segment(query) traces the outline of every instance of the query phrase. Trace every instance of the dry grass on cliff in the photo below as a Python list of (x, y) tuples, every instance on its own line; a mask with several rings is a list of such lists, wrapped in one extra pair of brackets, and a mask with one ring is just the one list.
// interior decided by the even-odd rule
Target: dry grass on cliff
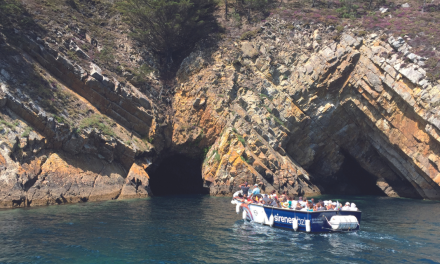
[[(234, 1), (230, 1), (230, 13), (228, 20), (222, 18), (222, 22), (227, 31), (225, 37), (233, 40), (242, 39), (250, 39), (258, 35), (259, 26), (263, 25), (268, 17), (277, 16), (286, 21), (293, 24), (300, 23), (304, 25), (321, 24), (325, 26), (333, 25), (339, 32), (345, 28), (353, 29), (360, 36), (377, 32), (383, 32), (398, 37), (403, 37), (413, 49), (413, 53), (430, 59), (424, 67), (430, 80), (434, 81), (440, 79), (440, 27), (440, 0), (432, 0), (423, 7), (423, 2), (412, 0), (398, 0), (385, 2), (373, 0), (370, 8), (370, 1), (337, 1), (333, 0), (321, 1), (305, 0), (301, 1), (293, 0), (279, 0), (270, 5), (268, 9), (254, 10), (251, 19), (238, 10), (236, 14)], [(380, 8), (387, 8), (386, 12), (381, 12)], [(406, 8), (401, 5), (406, 3), (410, 5)], [(290, 29), (295, 29), (292, 24)], [(314, 1), (314, 7), (311, 6)], [(220, 11), (224, 12), (224, 8)]]
[[(276, 15), (291, 23), (315, 24), (319, 23), (328, 26), (355, 28), (358, 35), (362, 36), (379, 30), (397, 36), (403, 36), (414, 49), (413, 53), (431, 58), (425, 66), (429, 78), (433, 81), (440, 78), (440, 55), (438, 51), (440, 47), (440, 30), (437, 26), (440, 22), (440, 0), (431, 1), (423, 8), (423, 3), (415, 0), (398, 0), (386, 2), (374, 1), (370, 7), (370, 1), (352, 1), (274, 0), (254, 8), (248, 8), (239, 1), (228, 0), (228, 14), (226, 18), (224, 1), (219, 1), (219, 9), (216, 16), (223, 29), (211, 35), (221, 36), (227, 40), (249, 39), (258, 34), (258, 29), (268, 17)], [(115, 77), (120, 81), (130, 81), (141, 90), (154, 98), (159, 96), (161, 88), (159, 81), (149, 77), (154, 70), (155, 60), (145, 47), (131, 40), (129, 28), (114, 7), (114, 1), (105, 0), (92, 0), (88, 1), (78, 0), (37, 0), (21, 2), (14, 0), (0, 0), (0, 13), (10, 13), (11, 17), (3, 16), (0, 24), (26, 28), (40, 28), (47, 32), (47, 41), (51, 42), (73, 41), (88, 54), (91, 60), (103, 68), (105, 74)], [(88, 61), (78, 57), (74, 52), (65, 51), (66, 56), (84, 66)], [(409, 3), (409, 8), (402, 8), (402, 3)], [(387, 12), (382, 13), (379, 8), (388, 8)], [(227, 41), (221, 45), (229, 45)], [(92, 44), (90, 38), (96, 41)]]

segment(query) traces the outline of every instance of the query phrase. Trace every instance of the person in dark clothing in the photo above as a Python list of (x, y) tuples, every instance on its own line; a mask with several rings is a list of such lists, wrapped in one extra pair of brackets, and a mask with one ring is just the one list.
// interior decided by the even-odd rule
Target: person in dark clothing
[(247, 182), (243, 183), (245, 184), (240, 185), (241, 189), (243, 193), (244, 196), (245, 194), (248, 195), (249, 187)]
[(263, 202), (266, 204), (269, 204), (270, 200), (270, 199), (267, 194), (264, 194), (263, 198)]

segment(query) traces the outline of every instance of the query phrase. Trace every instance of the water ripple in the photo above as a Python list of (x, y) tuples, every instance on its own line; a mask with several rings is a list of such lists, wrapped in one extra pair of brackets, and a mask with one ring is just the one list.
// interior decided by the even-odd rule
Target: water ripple
[[(409, 262), (436, 263), (440, 258), (438, 238), (440, 234), (440, 207), (438, 202), (376, 197), (344, 197), (344, 199), (356, 202), (363, 211), (363, 218), (360, 232), (353, 233), (307, 234), (272, 228), (255, 223), (245, 222), (235, 212), (235, 207), (231, 205), (229, 198), (202, 196), (175, 196), (126, 201), (115, 201), (11, 210), (0, 210), (0, 263), (259, 263), (263, 262), (296, 263), (383, 263)], [(404, 210), (411, 207), (412, 211)]]

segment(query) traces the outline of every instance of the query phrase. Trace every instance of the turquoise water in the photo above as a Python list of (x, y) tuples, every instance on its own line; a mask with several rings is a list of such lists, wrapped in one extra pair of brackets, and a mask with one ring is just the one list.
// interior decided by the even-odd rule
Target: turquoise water
[(380, 197), (343, 197), (342, 201), (350, 200), (356, 203), (363, 212), (361, 231), (356, 233), (328, 234), (307, 234), (272, 228), (243, 221), (235, 212), (235, 206), (230, 203), (230, 198), (224, 198), (197, 195), (193, 196), (174, 196), (126, 201), (114, 201), (0, 211), (0, 263), (298, 263), (302, 262), (327, 263), (438, 263), (440, 259), (440, 202)]

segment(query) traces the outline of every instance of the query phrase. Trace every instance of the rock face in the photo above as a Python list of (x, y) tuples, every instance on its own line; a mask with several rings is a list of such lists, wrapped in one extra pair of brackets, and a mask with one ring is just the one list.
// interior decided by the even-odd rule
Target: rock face
[[(341, 192), (351, 188), (353, 193), (363, 186), (347, 186), (340, 174), (345, 160), (354, 160), (382, 193), (391, 196), (436, 199), (440, 198), (440, 176), (438, 166), (439, 132), (438, 113), (439, 87), (426, 81), (424, 70), (415, 63), (406, 63), (410, 48), (406, 43), (392, 38), (380, 40), (376, 35), (362, 39), (346, 33), (342, 34), (339, 42), (327, 41), (311, 50), (306, 50), (293, 44), (312, 37), (312, 30), (296, 30), (291, 39), (281, 21), (272, 21), (273, 29), (279, 31), (281, 35), (273, 41), (264, 37), (264, 32), (251, 42), (238, 43), (237, 49), (217, 51), (213, 57), (215, 61), (213, 66), (194, 73), (178, 91), (176, 102), (181, 102), (183, 97), (207, 97), (206, 112), (214, 110), (223, 129), (208, 153), (203, 166), (203, 176), (213, 195), (229, 194), (237, 189), (237, 185), (245, 181), (261, 184), (266, 191), (274, 190), (309, 195), (322, 193)], [(263, 51), (255, 58), (248, 55), (250, 47)], [(204, 115), (199, 110), (193, 109), (200, 116)], [(180, 103), (174, 108), (182, 108)], [(364, 179), (356, 179), (361, 184)]]
[[(0, 208), (58, 204), (115, 199), (131, 199), (151, 196), (150, 182), (156, 163), (171, 153), (198, 158), (205, 153), (201, 167), (204, 186), (209, 187), (211, 195), (232, 195), (244, 181), (259, 184), (265, 192), (287, 192), (291, 195), (317, 195), (323, 193), (372, 193), (398, 197), (440, 199), (440, 87), (427, 81), (423, 67), (425, 59), (413, 53), (404, 40), (375, 34), (360, 39), (348, 30), (333, 38), (325, 38), (333, 31), (318, 25), (314, 27), (296, 25), (292, 27), (273, 17), (260, 28), (251, 40), (232, 43), (225, 41), (213, 48), (200, 46), (183, 61), (171, 90), (166, 91), (168, 99), (150, 96), (128, 82), (120, 83), (106, 74), (76, 47), (82, 64), (67, 60), (58, 44), (48, 43), (34, 33), (17, 36), (21, 40), (13, 59), (0, 52), (0, 103), (3, 128), (0, 133)], [(41, 99), (29, 95), (25, 84), (20, 84), (20, 71), (14, 71), (14, 61), (24, 61), (20, 67), (32, 65), (53, 81), (60, 80), (75, 100), (87, 109), (74, 114), (81, 117), (68, 122), (58, 116), (59, 112), (50, 114), (41, 107)], [(2, 49), (13, 47), (5, 37), (0, 36)], [(99, 113), (102, 118), (94, 122), (89, 112)], [(114, 133), (99, 122), (109, 122)], [(61, 92), (53, 83), (50, 91)], [(62, 116), (69, 116), (67, 106)], [(86, 127), (93, 122), (96, 127)]]
[(41, 167), (41, 171), (36, 182), (27, 192), (27, 201), (32, 204), (39, 205), (45, 205), (65, 203), (73, 203), (83, 201), (94, 201), (116, 199), (120, 192), (124, 180), (122, 176), (124, 175), (123, 170), (119, 167), (93, 157), (83, 156), (74, 159), (54, 153), (49, 155), (46, 161)]
[(124, 171), (121, 166), (104, 161), (92, 156), (84, 156), (74, 157), (68, 154), (47, 153), (49, 155), (42, 155), (28, 163), (18, 165), (10, 159), (6, 157), (0, 185), (2, 195), (1, 199), (2, 203), (2, 207), (16, 207), (46, 205), (68, 203), (117, 199), (121, 192), (121, 189), (124, 182)]

